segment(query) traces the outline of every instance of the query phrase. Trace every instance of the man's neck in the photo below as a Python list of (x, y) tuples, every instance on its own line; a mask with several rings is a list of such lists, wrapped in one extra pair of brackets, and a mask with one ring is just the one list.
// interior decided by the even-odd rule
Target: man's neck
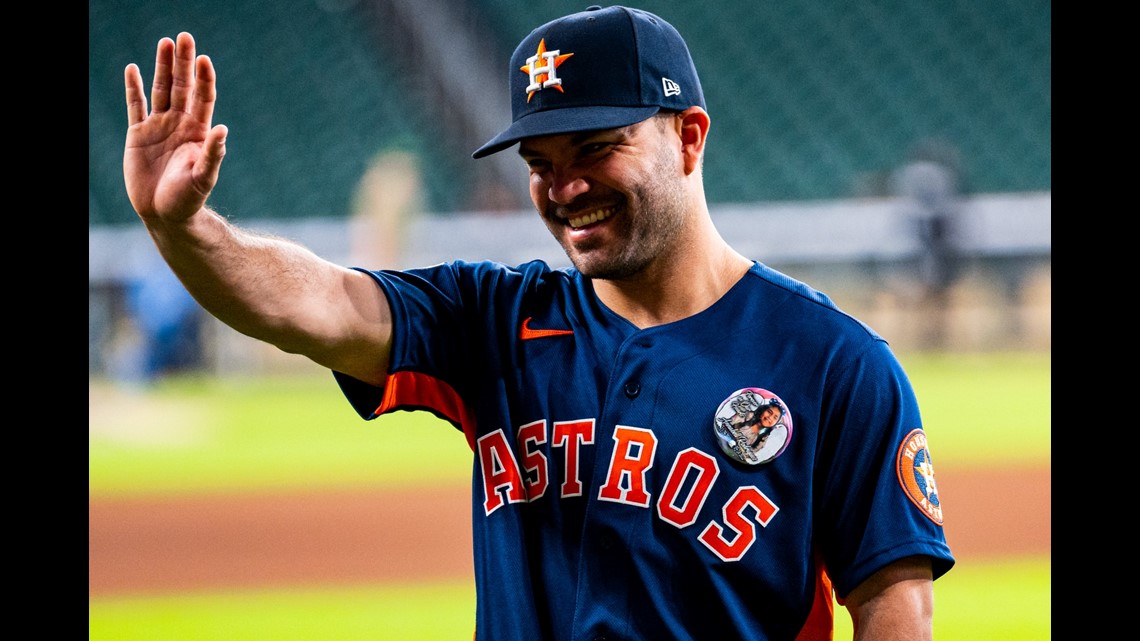
[(752, 265), (752, 261), (740, 254), (718, 236), (703, 250), (683, 250), (673, 257), (663, 257), (635, 276), (620, 280), (593, 280), (594, 291), (604, 305), (639, 328), (646, 328), (678, 321), (703, 311), (715, 303), (740, 280)]

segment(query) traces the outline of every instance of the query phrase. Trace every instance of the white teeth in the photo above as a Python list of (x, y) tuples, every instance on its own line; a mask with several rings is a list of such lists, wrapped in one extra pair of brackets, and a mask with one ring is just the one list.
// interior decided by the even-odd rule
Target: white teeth
[(569, 223), (572, 228), (577, 228), (603, 220), (609, 217), (612, 213), (612, 209), (600, 209), (576, 218), (570, 219)]

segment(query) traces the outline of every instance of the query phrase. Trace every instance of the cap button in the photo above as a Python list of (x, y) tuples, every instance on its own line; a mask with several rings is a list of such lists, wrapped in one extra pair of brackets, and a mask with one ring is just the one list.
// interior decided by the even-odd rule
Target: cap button
[(586, 11), (602, 10), (602, 7), (598, 5), (591, 5), (586, 8)]

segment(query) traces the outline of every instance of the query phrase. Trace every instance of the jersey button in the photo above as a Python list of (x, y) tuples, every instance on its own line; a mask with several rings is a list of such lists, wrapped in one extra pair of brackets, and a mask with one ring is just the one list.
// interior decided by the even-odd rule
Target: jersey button
[(625, 394), (628, 398), (633, 399), (639, 395), (640, 391), (640, 385), (635, 382), (629, 382), (625, 384), (624, 390)]

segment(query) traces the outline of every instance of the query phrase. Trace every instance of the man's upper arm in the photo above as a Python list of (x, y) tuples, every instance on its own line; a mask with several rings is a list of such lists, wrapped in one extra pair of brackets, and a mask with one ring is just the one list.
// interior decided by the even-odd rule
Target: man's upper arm
[(928, 557), (914, 556), (898, 560), (877, 571), (851, 591), (840, 603), (848, 608), (853, 621), (855, 641), (873, 640), (878, 641), (928, 641), (932, 639), (933, 605), (933, 584), (931, 562)]
[(384, 291), (371, 275), (357, 270), (351, 270), (344, 278), (344, 295), (347, 306), (341, 310), (346, 329), (343, 335), (335, 337), (324, 358), (312, 357), (320, 364), (369, 384), (381, 385), (386, 377), (392, 342), (392, 312)]

